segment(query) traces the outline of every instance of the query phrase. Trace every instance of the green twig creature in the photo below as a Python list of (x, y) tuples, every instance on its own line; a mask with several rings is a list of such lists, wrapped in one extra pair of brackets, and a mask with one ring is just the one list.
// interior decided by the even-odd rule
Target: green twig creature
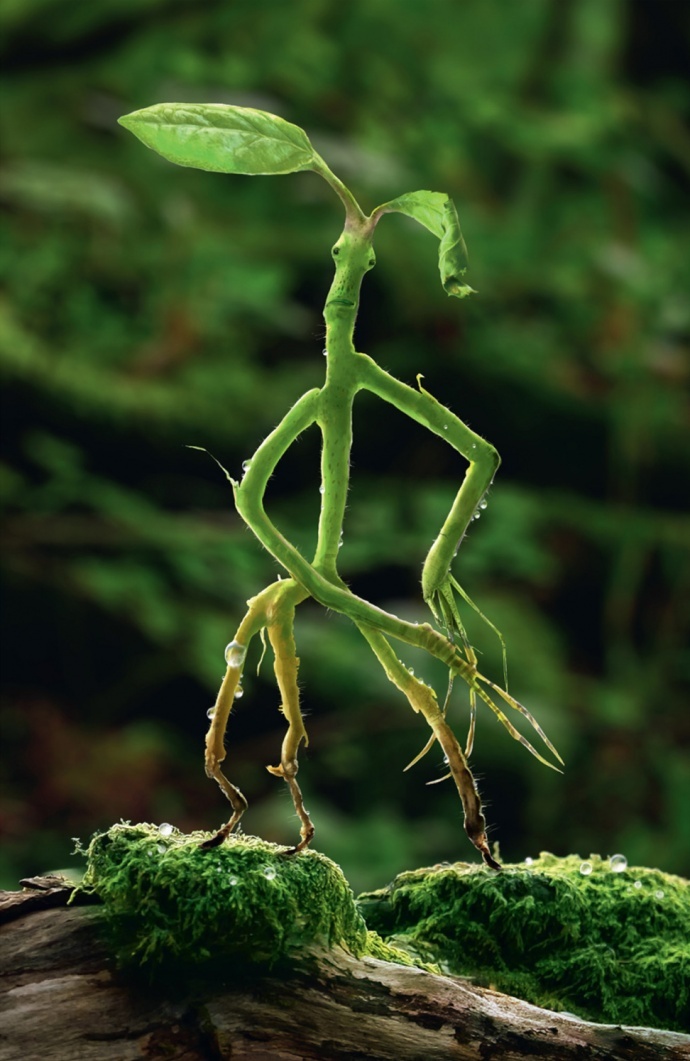
[[(451, 573), (452, 559), (498, 468), (498, 452), (428, 393), (417, 378), (417, 390), (394, 378), (352, 344), (362, 278), (376, 264), (372, 236), (384, 214), (399, 212), (418, 221), (440, 239), (439, 268), (446, 293), (463, 298), (472, 291), (463, 281), (466, 251), (454, 205), (446, 195), (422, 190), (402, 196), (365, 215), (351, 193), (315, 151), (302, 128), (259, 110), (223, 105), (161, 104), (130, 114), (120, 121), (146, 145), (174, 163), (216, 172), (259, 175), (312, 170), (326, 180), (345, 206), (345, 226), (332, 251), (336, 272), (325, 303), (326, 383), (302, 396), (244, 466), (242, 481), (231, 480), (238, 513), (290, 577), (273, 583), (248, 602), (248, 610), (226, 652), (227, 669), (218, 695), (206, 741), (206, 773), (216, 780), (232, 806), (232, 818), (203, 846), (214, 847), (230, 835), (248, 805), (243, 794), (223, 775), (224, 737), (233, 702), (239, 693), (247, 648), (254, 635), (267, 635), (275, 656), (275, 673), (288, 725), (279, 765), (268, 770), (287, 781), (301, 825), (300, 839), (292, 851), (305, 849), (315, 833), (297, 781), (299, 746), (308, 739), (299, 705), (298, 666), (293, 629), (296, 606), (309, 597), (351, 619), (380, 662), (389, 679), (428, 722), (433, 735), (414, 763), (438, 740), (463, 803), (465, 831), (490, 867), (500, 868), (489, 849), (480, 798), (467, 762), (473, 743), (476, 698), (483, 700), (518, 741), (551, 766), (511, 724), (491, 693), (527, 718), (553, 755), (561, 758), (530, 713), (507, 692), (480, 674), (458, 612), (456, 594), (474, 607)], [(422, 594), (438, 626), (406, 622), (354, 595), (337, 572), (348, 486), (354, 398), (363, 389), (374, 393), (452, 445), (470, 464), (447, 518), (426, 557), (422, 573)], [(267, 484), (282, 456), (302, 432), (315, 423), (322, 433), (321, 504), (316, 551), (310, 564), (276, 528), (265, 511), (263, 501)], [(449, 668), (449, 688), (457, 675), (470, 686), (470, 728), (464, 752), (445, 719), (447, 701), (441, 709), (434, 691), (399, 660), (391, 639), (426, 650)]]

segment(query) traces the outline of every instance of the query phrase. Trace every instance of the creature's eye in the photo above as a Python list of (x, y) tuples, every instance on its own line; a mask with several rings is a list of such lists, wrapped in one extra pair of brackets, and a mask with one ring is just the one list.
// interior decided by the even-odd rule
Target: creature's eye
[(340, 250), (339, 246), (334, 246), (332, 250), (332, 252), (333, 256), (337, 256), (339, 254)]
[(370, 268), (374, 267), (376, 263), (376, 259), (372, 257), (369, 261), (368, 263), (369, 267)]

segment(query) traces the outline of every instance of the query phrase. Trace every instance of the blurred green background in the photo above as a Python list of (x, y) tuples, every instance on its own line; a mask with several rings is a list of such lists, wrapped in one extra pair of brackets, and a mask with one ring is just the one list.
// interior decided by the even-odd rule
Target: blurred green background
[[(460, 304), (439, 287), (434, 238), (404, 218), (386, 217), (377, 231), (378, 266), (365, 281), (356, 343), (408, 383), (421, 371), (428, 389), (497, 446), (504, 460), (484, 514), (463, 543), (454, 573), (508, 640), (511, 690), (534, 712), (567, 761), (562, 778), (534, 760), (482, 709), (473, 760), (502, 857), (516, 861), (539, 851), (624, 854), (632, 861), (690, 875), (690, 660), (687, 643), (690, 566), (689, 339), (690, 5), (659, 0), (463, 0), (98, 0), (2, 0), (0, 363), (3, 379), (1, 879), (9, 887), (23, 874), (74, 864), (71, 840), (119, 819), (169, 821), (183, 829), (216, 827), (229, 809), (201, 763), (207, 711), (224, 670), (223, 655), (248, 598), (275, 577), (276, 567), (233, 512), (231, 490), (214, 463), (185, 444), (207, 447), (234, 474), (297, 397), (323, 379), (321, 306), (331, 278), (330, 245), (341, 229), (341, 206), (314, 174), (255, 179), (205, 174), (168, 165), (115, 124), (121, 114), (162, 101), (225, 102), (268, 109), (300, 125), (367, 210), (408, 190), (448, 191), (456, 201), (470, 253), (469, 281), (479, 294)], [(403, 775), (428, 735), (347, 621), (305, 603), (296, 631), (311, 742), (299, 774), (317, 829), (316, 846), (340, 862), (355, 888), (381, 885), (403, 867), (472, 857), (452, 783), (425, 788), (443, 767), (437, 750)], [(352, 489), (341, 556), (343, 574), (356, 592), (408, 618), (426, 619), (418, 585), (421, 565), (466, 467), (452, 450), (374, 399), (363, 397), (356, 410)], [(295, 841), (297, 826), (287, 792), (263, 767), (277, 761), (283, 728), (269, 661), (256, 679), (251, 658), (244, 694), (230, 725), (228, 772), (251, 799), (245, 829), (281, 843)], [(294, 542), (311, 549), (318, 509), (318, 435), (310, 431), (284, 460), (270, 486), (269, 511)], [(484, 672), (501, 679), (500, 645), (470, 613), (467, 619)], [(464, 736), (468, 697), (457, 682), (450, 716)]]

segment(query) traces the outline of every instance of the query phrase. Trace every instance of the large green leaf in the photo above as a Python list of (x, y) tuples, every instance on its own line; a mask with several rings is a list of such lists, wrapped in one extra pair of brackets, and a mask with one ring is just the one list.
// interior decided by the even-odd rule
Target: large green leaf
[(256, 109), (220, 104), (198, 104), (164, 103), (133, 112), (119, 119), (120, 124), (137, 136), (145, 145), (175, 164), (217, 172), (256, 175), (284, 174), (312, 168), (318, 158), (303, 129), (277, 116)]
[(439, 255), (439, 269), (444, 288), (449, 295), (464, 297), (473, 293), (473, 289), (461, 281), (467, 266), (467, 252), (454, 203), (446, 194), (423, 190), (405, 194), (379, 207), (374, 213), (379, 214), (394, 212), (402, 213), (416, 220), (430, 231), (440, 240)]

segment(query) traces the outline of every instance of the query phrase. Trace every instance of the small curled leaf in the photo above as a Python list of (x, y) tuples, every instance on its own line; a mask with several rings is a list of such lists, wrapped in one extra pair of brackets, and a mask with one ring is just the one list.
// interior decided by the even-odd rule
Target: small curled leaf
[(373, 216), (378, 219), (383, 213), (397, 212), (405, 214), (422, 224), (440, 240), (439, 255), (439, 269), (443, 286), (448, 294), (458, 297), (464, 297), (473, 293), (473, 289), (462, 281), (467, 265), (467, 252), (454, 203), (448, 196), (442, 193), (423, 190), (405, 194), (377, 208)]
[(462, 282), (461, 278), (465, 274), (467, 263), (467, 252), (465, 243), (463, 238), (455, 205), (450, 198), (446, 198), (443, 209), (444, 226), (439, 251), (439, 267), (443, 287), (450, 296), (465, 297), (473, 292), (472, 288)]
[(144, 144), (170, 161), (179, 165), (215, 172), (254, 175), (277, 175), (311, 169), (319, 159), (306, 134), (301, 128), (277, 116), (256, 109), (220, 104), (163, 103), (133, 112), (119, 119), (119, 123), (139, 138)]

